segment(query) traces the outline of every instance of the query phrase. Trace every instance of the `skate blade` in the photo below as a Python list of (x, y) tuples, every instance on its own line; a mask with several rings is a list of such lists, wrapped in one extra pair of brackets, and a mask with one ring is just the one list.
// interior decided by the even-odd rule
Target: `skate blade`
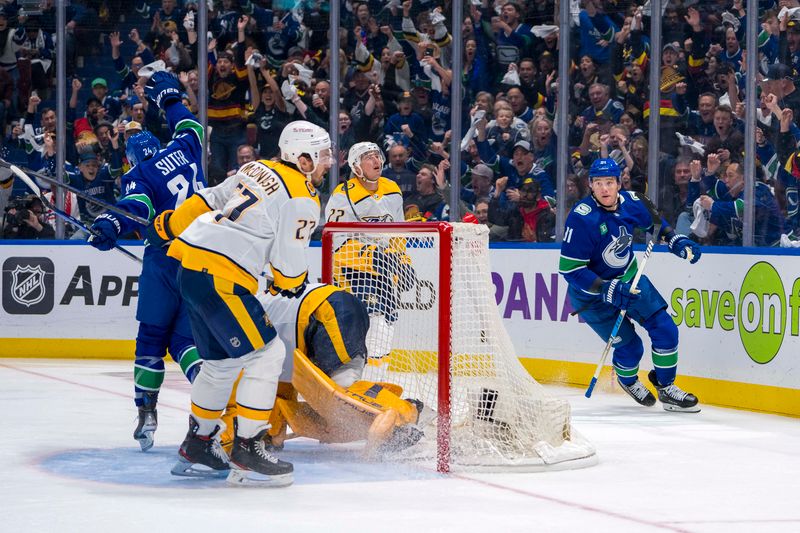
[(254, 471), (232, 468), (227, 478), (228, 485), (243, 487), (285, 487), (293, 484), (293, 474), (289, 473), (280, 475), (268, 475), (260, 474)]
[(217, 478), (219, 479), (227, 477), (230, 471), (229, 469), (221, 470), (216, 470), (204, 465), (190, 462), (181, 457), (171, 470), (172, 475), (184, 477), (207, 478)]
[(133, 438), (139, 442), (142, 452), (145, 452), (152, 448), (154, 444), (154, 431), (147, 431)]
[(665, 403), (662, 403), (663, 409), (666, 411), (672, 412), (695, 413), (700, 412), (701, 408), (697, 405), (692, 407), (688, 407), (684, 408), (679, 406), (674, 405)]

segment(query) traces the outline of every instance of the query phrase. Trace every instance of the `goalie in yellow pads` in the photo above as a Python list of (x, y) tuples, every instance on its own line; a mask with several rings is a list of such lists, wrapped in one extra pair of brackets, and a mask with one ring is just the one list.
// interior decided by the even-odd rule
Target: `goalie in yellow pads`
[[(369, 319), (365, 305), (351, 293), (330, 285), (314, 284), (307, 286), (300, 298), (288, 298), (274, 291), (259, 295), (259, 299), (284, 342), (287, 352), (272, 416), (270, 434), (273, 446), (280, 448), (285, 440), (287, 422), (295, 435), (312, 438), (327, 443), (367, 440), (367, 455), (381, 454), (414, 445), (423, 435), (415, 426), (423, 406), (420, 401), (401, 399), (402, 388), (394, 384), (362, 381), (361, 377), (367, 356), (366, 337)], [(297, 401), (299, 392), (305, 402)]]
[[(371, 323), (367, 341), (370, 357), (379, 358), (388, 354), (401, 293), (412, 289), (417, 279), (409, 257), (406, 253), (406, 240), (401, 238), (384, 239), (385, 242), (370, 241), (365, 237), (361, 239), (348, 239), (335, 243), (334, 264), (334, 277), (337, 286), (344, 287), (357, 296), (367, 305)], [(385, 161), (382, 151), (376, 144), (369, 142), (360, 142), (353, 145), (348, 152), (348, 163), (354, 176), (336, 188), (327, 203), (325, 218), (327, 222), (360, 222), (379, 223), (404, 221), (402, 192), (394, 181), (380, 176)]]

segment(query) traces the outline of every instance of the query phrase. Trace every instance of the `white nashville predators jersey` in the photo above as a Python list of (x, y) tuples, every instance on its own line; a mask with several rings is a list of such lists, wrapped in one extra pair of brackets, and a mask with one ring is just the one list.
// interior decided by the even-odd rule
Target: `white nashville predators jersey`
[(377, 190), (373, 192), (366, 189), (356, 176), (336, 188), (327, 203), (325, 221), (330, 222), (404, 222), (403, 199), (399, 186), (393, 181), (380, 176)]
[(299, 171), (281, 163), (262, 160), (247, 163), (235, 174), (219, 185), (201, 190), (196, 195), (194, 210), (207, 211), (180, 227), (185, 217), (182, 209), (191, 210), (192, 206), (183, 206), (173, 214), (169, 224), (178, 236), (171, 246), (168, 254), (179, 259), (184, 267), (193, 270), (204, 271), (244, 286), (254, 294), (258, 291), (258, 277), (267, 272), (280, 289), (293, 289), (301, 285), (307, 276), (307, 260), (305, 251), (319, 219), (320, 203), (314, 186)]

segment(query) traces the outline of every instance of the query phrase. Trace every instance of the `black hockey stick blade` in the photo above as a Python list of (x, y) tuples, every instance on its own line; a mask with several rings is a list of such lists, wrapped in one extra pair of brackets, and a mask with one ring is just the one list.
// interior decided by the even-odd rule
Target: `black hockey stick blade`
[[(58, 208), (44, 196), (37, 184), (23, 171), (14, 165), (8, 166), (14, 174), (19, 177), (32, 192), (37, 195), (46, 207), (62, 218), (91, 235), (100, 237), (100, 235), (72, 216)], [(129, 258), (141, 264), (143, 260), (128, 250), (114, 243), (114, 248)]]

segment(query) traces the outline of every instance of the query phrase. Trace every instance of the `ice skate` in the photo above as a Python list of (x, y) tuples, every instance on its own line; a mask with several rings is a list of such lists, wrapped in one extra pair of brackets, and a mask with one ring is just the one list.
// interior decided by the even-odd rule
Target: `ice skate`
[(651, 370), (648, 377), (652, 384), (657, 388), (659, 399), (662, 403), (664, 410), (676, 412), (686, 412), (695, 413), (701, 410), (698, 404), (698, 400), (696, 396), (690, 393), (684, 391), (675, 385), (661, 386), (657, 380), (655, 371)]
[(290, 462), (281, 461), (268, 450), (264, 439), (267, 429), (248, 439), (236, 435), (230, 462), (231, 469), (227, 479), (228, 484), (239, 486), (250, 486), (281, 487), (291, 485), (293, 481), (293, 466)]
[(650, 407), (654, 405), (656, 401), (655, 397), (647, 387), (638, 379), (631, 385), (626, 385), (618, 379), (618, 383), (625, 392), (632, 397), (635, 401), (641, 405)]
[(179, 450), (179, 459), (171, 471), (172, 475), (190, 477), (226, 477), (230, 470), (228, 459), (217, 438), (220, 429), (219, 425), (209, 436), (197, 436), (198, 424), (190, 415), (190, 429)]
[(148, 450), (154, 446), (154, 433), (157, 428), (157, 412), (156, 408), (158, 392), (144, 392), (143, 405), (138, 408), (138, 423), (133, 435), (134, 439), (138, 441), (143, 452)]

